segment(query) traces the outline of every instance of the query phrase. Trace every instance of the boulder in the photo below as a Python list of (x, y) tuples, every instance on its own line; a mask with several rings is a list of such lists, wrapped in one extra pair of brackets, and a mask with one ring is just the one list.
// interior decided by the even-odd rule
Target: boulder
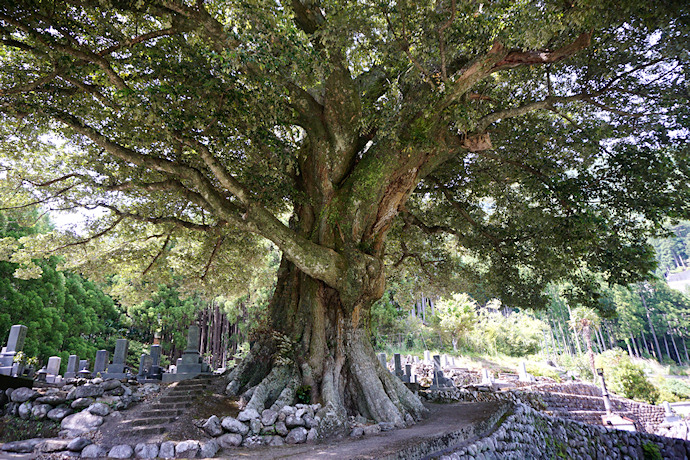
[(52, 452), (56, 452), (66, 450), (71, 440), (57, 439), (45, 439), (42, 443), (38, 444), (36, 448), (41, 452), (47, 453)]
[(47, 414), (47, 418), (54, 421), (59, 421), (63, 420), (67, 416), (75, 412), (71, 408), (67, 407), (57, 407), (50, 410)]
[(118, 380), (114, 379), (110, 379), (108, 380), (107, 380), (101, 385), (104, 391), (109, 391), (122, 387), (122, 382)]
[(8, 452), (19, 453), (31, 453), (37, 445), (44, 441), (44, 439), (40, 438), (27, 439), (29, 440), (14, 441), (6, 443), (0, 446), (0, 450)]
[(166, 441), (162, 443), (161, 444), (159, 451), (159, 457), (166, 458), (174, 458), (175, 454), (175, 443), (172, 441)]
[(20, 387), (11, 392), (10, 398), (12, 402), (23, 403), (39, 397), (39, 393), (33, 389), (24, 387)]
[(361, 427), (355, 427), (350, 433), (350, 437), (354, 437), (355, 438), (364, 436), (364, 429)]
[(134, 450), (135, 454), (135, 458), (152, 459), (158, 457), (159, 452), (159, 448), (157, 444), (140, 443), (136, 445)]
[(202, 428), (209, 436), (216, 437), (222, 435), (224, 431), (220, 420), (217, 416), (213, 415), (203, 424)]
[(278, 417), (278, 412), (275, 411), (270, 409), (265, 409), (261, 414), (261, 422), (264, 426), (268, 426), (273, 425), (276, 421)]
[(375, 424), (373, 425), (368, 425), (364, 427), (363, 426), (364, 432), (368, 436), (377, 434), (381, 432), (381, 428), (379, 424)]
[(287, 435), (289, 431), (285, 423), (281, 421), (278, 421), (275, 425), (275, 429), (276, 433), (282, 436), (286, 436)]
[(88, 406), (87, 410), (92, 414), (104, 417), (110, 414), (111, 410), (109, 406), (103, 403), (97, 402)]
[(225, 449), (228, 448), (236, 447), (241, 445), (243, 439), (241, 434), (235, 433), (226, 433), (216, 439), (221, 448)]
[(30, 418), (33, 405), (30, 401), (25, 401), (19, 405), (17, 411), (17, 415), (23, 420), (27, 420)]
[(103, 422), (103, 417), (91, 414), (88, 410), (70, 415), (64, 418), (61, 423), (61, 428), (64, 430), (68, 430), (74, 436), (75, 436), (92, 431), (99, 427)]
[(243, 423), (236, 419), (232, 417), (224, 417), (222, 420), (221, 425), (224, 430), (233, 433), (238, 433), (244, 435), (248, 433), (249, 427)]
[(118, 445), (111, 448), (107, 456), (109, 458), (125, 459), (132, 458), (134, 451), (131, 446), (126, 444)]
[(250, 428), (253, 434), (257, 435), (261, 433), (262, 428), (262, 424), (260, 420), (258, 419), (253, 419), (249, 422), (250, 424)]
[(90, 439), (82, 437), (78, 437), (71, 440), (67, 446), (67, 450), (75, 452), (80, 452), (86, 447), (92, 444), (92, 442)]
[(36, 403), (45, 404), (49, 404), (52, 406), (57, 406), (65, 403), (66, 399), (64, 394), (50, 394), (52, 395), (47, 395), (39, 397), (35, 400)]
[(99, 385), (85, 385), (76, 387), (68, 393), (67, 398), (68, 400), (75, 399), (91, 397), (97, 397), (103, 395), (104, 391), (103, 386)]
[(298, 427), (290, 430), (284, 441), (288, 444), (298, 444), (306, 442), (307, 438), (308, 432), (304, 427)]
[(318, 432), (316, 428), (310, 428), (307, 435), (307, 442), (315, 442), (318, 438)]
[(50, 404), (35, 404), (31, 410), (31, 414), (33, 419), (41, 420), (45, 419), (47, 415), (53, 408)]
[(285, 421), (285, 424), (288, 428), (303, 427), (305, 426), (305, 420), (294, 415), (288, 415)]
[(70, 406), (72, 409), (79, 410), (84, 409), (90, 406), (90, 405), (94, 403), (94, 398), (88, 397), (84, 397), (86, 398), (79, 398), (73, 401), (72, 402)]
[(85, 447), (81, 452), (81, 458), (105, 458), (108, 452), (102, 446), (95, 444), (90, 444)]
[(219, 444), (214, 440), (209, 440), (211, 441), (202, 442), (201, 447), (198, 455), (202, 458), (210, 458), (214, 457), (220, 448)]
[(238, 415), (237, 420), (241, 421), (239, 422), (244, 422), (249, 421), (255, 419), (259, 419), (260, 415), (257, 410), (253, 409), (248, 409), (241, 411)]
[(195, 458), (200, 450), (200, 445), (199, 441), (195, 440), (188, 440), (177, 443), (175, 450), (175, 458)]
[(271, 436), (267, 444), (270, 446), (277, 447), (283, 446), (285, 443), (282, 437), (280, 436)]

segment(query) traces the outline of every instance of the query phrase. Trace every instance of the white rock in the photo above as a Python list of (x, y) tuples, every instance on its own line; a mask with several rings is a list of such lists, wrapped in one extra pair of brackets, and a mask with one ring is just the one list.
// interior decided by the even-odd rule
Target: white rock
[(231, 433), (238, 433), (244, 436), (249, 431), (249, 427), (243, 423), (236, 419), (232, 417), (224, 417), (222, 420), (221, 425), (223, 429)]
[(68, 430), (76, 435), (92, 431), (99, 427), (103, 422), (103, 417), (91, 414), (88, 410), (70, 415), (64, 418), (61, 423), (61, 428), (64, 430)]
[(257, 410), (253, 409), (245, 409), (247, 410), (241, 411), (238, 415), (237, 419), (241, 422), (249, 421), (255, 419), (259, 419), (260, 415)]
[(135, 446), (134, 452), (135, 454), (135, 458), (140, 458), (147, 459), (158, 458), (159, 448), (157, 444), (144, 443), (140, 443)]
[(108, 454), (108, 458), (112, 458), (125, 459), (131, 458), (134, 452), (131, 446), (126, 444), (118, 445), (111, 448)]

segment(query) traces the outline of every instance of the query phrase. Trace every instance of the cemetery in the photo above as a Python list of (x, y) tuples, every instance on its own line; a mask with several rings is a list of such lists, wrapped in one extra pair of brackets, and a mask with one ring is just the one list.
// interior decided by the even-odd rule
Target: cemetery
[(0, 458), (173, 458), (584, 459), (690, 458), (690, 131), (689, 126), (690, 10), (686, 2), (549, 0), (529, 1), (268, 0), (13, 0), (0, 5)]

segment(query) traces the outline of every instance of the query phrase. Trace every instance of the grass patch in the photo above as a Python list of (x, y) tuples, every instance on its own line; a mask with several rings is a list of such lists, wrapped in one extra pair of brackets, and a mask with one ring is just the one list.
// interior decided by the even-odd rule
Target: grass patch
[(0, 442), (7, 442), (37, 438), (49, 438), (56, 437), (60, 429), (60, 423), (48, 419), (44, 420), (24, 420), (10, 415), (6, 415), (0, 418)]

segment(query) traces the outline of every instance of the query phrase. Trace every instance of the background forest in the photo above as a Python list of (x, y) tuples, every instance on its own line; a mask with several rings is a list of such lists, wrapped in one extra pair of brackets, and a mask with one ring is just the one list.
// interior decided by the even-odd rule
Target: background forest
[[(690, 386), (681, 380), (654, 377), (650, 375), (686, 375), (690, 360), (687, 343), (690, 339), (690, 296), (668, 287), (663, 275), (686, 270), (690, 248), (690, 223), (684, 221), (672, 228), (669, 238), (651, 240), (658, 259), (657, 279), (628, 286), (609, 286), (602, 282), (592, 288), (595, 308), (578, 303), (572, 285), (551, 283), (547, 291), (547, 307), (528, 311), (482, 295), (480, 283), (470, 292), (462, 292), (462, 279), (450, 279), (422, 270), (421, 275), (399, 270), (389, 279), (387, 292), (373, 307), (370, 327), (377, 350), (417, 355), (427, 349), (466, 357), (468, 366), (475, 360), (509, 369), (519, 360), (529, 359), (530, 372), (560, 379), (569, 378), (554, 369), (567, 370), (568, 377), (593, 378), (588, 352), (596, 358), (596, 365), (611, 369), (612, 388), (623, 395), (652, 402), (690, 397)], [(208, 299), (195, 292), (183, 291), (172, 276), (171, 282), (142, 289), (125, 276), (111, 277), (97, 283), (64, 269), (64, 261), (55, 256), (37, 262), (43, 272), (40, 279), (22, 279), (14, 277), (18, 262), (0, 262), (0, 336), (6, 337), (11, 325), (19, 323), (29, 326), (25, 349), (26, 357), (41, 366), (51, 355), (61, 356), (65, 364), (70, 353), (93, 361), (97, 349), (112, 349), (117, 338), (129, 338), (131, 366), (136, 366), (136, 357), (156, 340), (162, 344), (165, 363), (178, 358), (185, 346), (187, 327), (195, 321), (202, 327), (202, 351), (213, 367), (224, 367), (247, 352), (253, 331), (262, 324), (280, 255), (269, 247), (259, 276), (244, 291)], [(54, 229), (48, 217), (34, 210), (0, 212), (0, 238), (14, 238), (21, 243), (24, 236)], [(548, 361), (552, 366), (538, 364)]]

